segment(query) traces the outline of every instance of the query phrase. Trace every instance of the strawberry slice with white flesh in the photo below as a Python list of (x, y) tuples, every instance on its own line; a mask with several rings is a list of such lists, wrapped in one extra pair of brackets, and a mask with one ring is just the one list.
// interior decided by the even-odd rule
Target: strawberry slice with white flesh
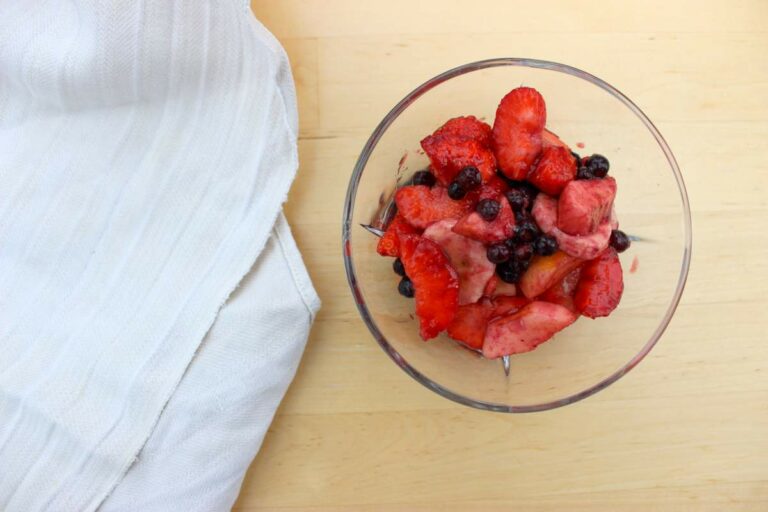
[(486, 358), (493, 359), (508, 355), (524, 353), (532, 350), (542, 343), (550, 339), (556, 333), (573, 323), (579, 316), (562, 306), (545, 302), (535, 301), (525, 306), (516, 313), (495, 319), (488, 324), (483, 345), (483, 354)]
[(424, 231), (423, 236), (435, 242), (444, 251), (451, 265), (459, 277), (459, 306), (476, 302), (482, 297), (486, 284), (494, 274), (495, 265), (489, 261), (486, 255), (486, 249), (482, 243), (463, 236), (451, 231), (456, 224), (456, 220), (446, 219), (433, 224)]

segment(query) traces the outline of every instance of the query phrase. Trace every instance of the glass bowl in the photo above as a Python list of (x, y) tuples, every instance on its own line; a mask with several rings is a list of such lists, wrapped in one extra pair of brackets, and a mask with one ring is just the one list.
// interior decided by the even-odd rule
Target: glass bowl
[[(591, 395), (613, 383), (638, 364), (654, 346), (672, 318), (684, 288), (691, 258), (691, 224), (689, 206), (683, 179), (672, 152), (658, 130), (642, 111), (617, 89), (590, 74), (567, 65), (531, 59), (503, 58), (470, 63), (447, 71), (425, 82), (400, 101), (379, 123), (365, 145), (350, 178), (343, 217), (343, 252), (348, 281), (360, 314), (375, 339), (398, 366), (424, 386), (449, 399), (475, 408), (503, 412), (526, 412), (541, 411), (569, 404)], [(392, 272), (392, 259), (376, 254), (377, 237), (362, 226), (384, 227), (394, 190), (414, 172), (427, 167), (428, 159), (419, 148), (419, 141), (451, 117), (472, 114), (492, 123), (498, 102), (510, 90), (521, 85), (536, 87), (547, 102), (547, 127), (582, 155), (600, 153), (607, 156), (619, 187), (615, 205), (622, 229), (636, 239), (629, 250), (621, 254), (625, 288), (620, 306), (607, 318), (593, 320), (583, 317), (532, 352), (510, 356), (510, 375), (505, 374), (499, 360), (488, 360), (443, 335), (426, 343), (420, 339), (413, 301), (397, 293), (398, 277)]]

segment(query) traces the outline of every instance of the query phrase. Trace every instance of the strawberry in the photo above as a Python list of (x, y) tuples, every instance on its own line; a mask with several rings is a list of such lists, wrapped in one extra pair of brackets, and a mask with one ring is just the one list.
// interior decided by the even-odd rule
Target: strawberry
[(475, 205), (482, 199), (492, 199), (496, 200), (498, 195), (502, 195), (509, 189), (509, 185), (503, 180), (495, 175), (483, 182), (481, 186), (468, 192), (463, 200), (472, 204)]
[(493, 299), (494, 308), (493, 311), (492, 318), (513, 314), (528, 304), (530, 301), (524, 297), (504, 296), (500, 296)]
[(481, 301), (481, 302), (459, 306), (453, 321), (447, 326), (447, 334), (453, 339), (461, 342), (468, 347), (479, 351), (483, 345), (487, 323), (494, 309), (493, 305), (488, 301)]
[(577, 170), (574, 158), (566, 147), (559, 146), (551, 146), (543, 149), (541, 156), (535, 167), (528, 176), (528, 181), (547, 194), (555, 196), (560, 194), (564, 187), (575, 178)]
[(616, 183), (613, 177), (607, 177), (603, 179), (577, 180), (569, 182), (562, 191), (558, 203), (558, 214), (557, 227), (564, 232), (571, 235), (588, 235), (594, 232), (610, 213), (616, 192)]
[(574, 304), (577, 310), (587, 317), (595, 318), (609, 315), (619, 304), (623, 291), (623, 273), (618, 255), (613, 248), (608, 248), (598, 257), (586, 263), (582, 269), (581, 276), (574, 297)]
[(421, 145), (430, 160), (432, 170), (439, 183), (447, 187), (462, 169), (468, 166), (475, 166), (480, 172), (484, 181), (495, 176), (496, 162), (493, 152), (479, 140), (465, 138), (457, 134), (448, 133), (436, 135), (430, 135), (421, 141)]
[(544, 292), (539, 298), (544, 301), (560, 305), (572, 311), (576, 312), (573, 299), (581, 274), (581, 268), (576, 268), (557, 283)]
[(507, 283), (494, 274), (488, 281), (486, 284), (483, 295), (486, 297), (494, 298), (500, 296), (515, 296), (517, 292), (516, 284)]
[(399, 212), (410, 225), (422, 229), (437, 221), (445, 219), (457, 219), (462, 217), (472, 209), (472, 204), (469, 200), (453, 201), (448, 195), (445, 187), (435, 186), (431, 188), (422, 185), (401, 187), (395, 194), (395, 201)]
[(446, 255), (451, 265), (457, 273), (459, 278), (459, 305), (474, 303), (482, 297), (485, 286), (490, 277), (494, 275), (495, 265), (486, 258), (486, 249), (482, 243), (460, 235), (451, 230), (457, 222), (451, 219), (446, 219), (433, 224), (424, 231), (423, 236), (437, 243)]
[(602, 222), (594, 233), (584, 236), (570, 235), (557, 228), (558, 216), (558, 199), (539, 193), (536, 198), (532, 211), (532, 215), (543, 232), (556, 238), (560, 250), (574, 257), (586, 260), (593, 259), (608, 246), (611, 232), (618, 225), (612, 211), (608, 219)]
[(545, 128), (542, 132), (542, 145), (545, 150), (548, 147), (564, 147), (570, 151), (569, 146), (562, 141), (555, 133)]
[(501, 101), (497, 109), (493, 129), (493, 146), (499, 168), (509, 178), (515, 180), (524, 180), (530, 167), (534, 162), (541, 149), (542, 143), (542, 131), (546, 122), (546, 108), (544, 100), (540, 94), (534, 89), (526, 87), (519, 87), (509, 92)]
[(530, 303), (515, 313), (497, 318), (489, 322), (486, 331), (483, 347), (483, 355), (488, 358), (497, 358), (501, 356), (527, 352), (534, 349), (540, 344), (548, 340), (556, 333), (571, 324), (578, 318), (576, 314), (562, 306), (545, 302), (536, 301)]
[(504, 134), (505, 142), (497, 142), (495, 146), (495, 154), (498, 165), (504, 175), (508, 178), (518, 181), (524, 180), (533, 164), (541, 151), (541, 137), (537, 134), (530, 134), (519, 129), (511, 129)]
[(530, 133), (541, 133), (546, 123), (546, 106), (543, 97), (536, 89), (529, 87), (518, 87), (506, 94), (502, 99), (498, 107), (494, 124), (494, 128), (515, 125)]
[(427, 340), (435, 337), (451, 323), (456, 313), (458, 306), (459, 284), (457, 273), (451, 266), (446, 256), (437, 244), (430, 240), (416, 235), (400, 235), (401, 244), (400, 251), (401, 257), (406, 273), (413, 283), (415, 291), (416, 314), (420, 323), (420, 334), (423, 340)]
[(525, 297), (531, 299), (536, 297), (558, 282), (577, 267), (583, 263), (583, 260), (571, 256), (561, 251), (558, 251), (549, 256), (534, 256), (528, 268), (520, 279), (519, 288)]
[(458, 117), (450, 119), (442, 126), (434, 132), (433, 136), (446, 135), (454, 135), (464, 139), (476, 140), (486, 147), (491, 147), (492, 137), (491, 127), (486, 123), (470, 115), (471, 116)]
[(461, 235), (486, 243), (494, 243), (514, 236), (515, 220), (515, 216), (507, 200), (502, 196), (498, 196), (494, 199), (500, 204), (500, 210), (496, 218), (490, 222), (483, 219), (481, 215), (474, 211), (466, 215), (459, 220), (454, 227), (453, 231)]
[(503, 180), (497, 176), (494, 176), (484, 182), (482, 186), (479, 189), (478, 200), (483, 199), (495, 199), (499, 196), (502, 196), (509, 189), (509, 185)]
[(384, 234), (379, 240), (377, 247), (377, 251), (380, 255), (384, 256), (399, 257), (399, 234), (418, 234), (420, 230), (410, 225), (400, 213), (397, 213), (388, 226)]

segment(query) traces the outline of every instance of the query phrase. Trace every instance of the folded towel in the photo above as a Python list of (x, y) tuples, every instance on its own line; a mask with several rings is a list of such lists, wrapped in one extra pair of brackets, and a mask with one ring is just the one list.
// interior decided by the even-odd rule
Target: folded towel
[(231, 505), (243, 474), (297, 365), (318, 302), (280, 211), (297, 166), (297, 114), (290, 70), (283, 50), (239, 0), (138, 2), (129, 4), (115, 0), (56, 0), (43, 3), (13, 2), (3, 6), (0, 18), (0, 510), (26, 511), (135, 510), (222, 510)]

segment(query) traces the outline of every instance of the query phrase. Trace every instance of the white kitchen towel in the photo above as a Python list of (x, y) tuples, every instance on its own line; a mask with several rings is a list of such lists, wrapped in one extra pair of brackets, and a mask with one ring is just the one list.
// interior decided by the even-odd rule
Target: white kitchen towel
[(201, 512), (229, 510), (238, 493), (242, 479), (259, 446), (279, 402), (295, 371), (310, 325), (308, 313), (315, 313), (319, 304), (285, 221), (281, 215), (257, 263), (225, 304), (176, 391), (171, 398), (139, 458), (100, 508), (98, 512)]
[[(0, 511), (38, 511), (120, 510), (222, 510), (231, 504), (244, 471), (298, 362), (317, 301), (283, 220), (276, 221), (297, 167), (297, 114), (290, 70), (282, 49), (239, 0), (183, 1), (51, 0), (44, 2), (0, 1)], [(196, 481), (197, 505), (173, 504)], [(212, 467), (194, 470), (187, 464), (207, 458)]]

